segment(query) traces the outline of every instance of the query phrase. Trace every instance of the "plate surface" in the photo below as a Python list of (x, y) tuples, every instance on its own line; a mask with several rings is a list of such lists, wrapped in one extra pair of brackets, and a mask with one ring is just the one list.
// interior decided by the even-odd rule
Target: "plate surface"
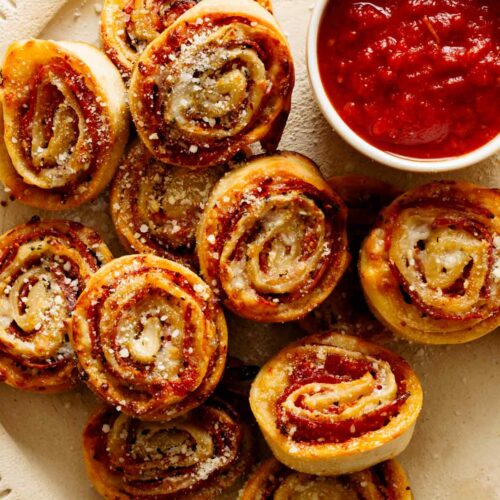
[[(417, 500), (500, 500), (500, 341), (499, 331), (471, 344), (451, 347), (427, 347), (398, 343), (392, 348), (408, 358), (421, 378), (425, 392), (424, 409), (411, 445), (400, 458), (407, 470)], [(64, 395), (48, 396), (25, 394), (0, 384), (0, 499), (17, 500), (39, 499), (44, 500), (96, 500), (98, 496), (86, 478), (81, 453), (80, 434), (89, 411), (97, 404), (94, 398), (84, 387)], [(309, 87), (305, 64), (305, 46), (307, 23), (312, 5), (312, 0), (274, 0), (276, 14), (290, 40), (297, 67), (297, 82), (291, 116), (281, 146), (306, 154), (316, 161), (326, 175), (358, 172), (372, 175), (406, 188), (436, 179), (463, 179), (495, 187), (500, 187), (500, 156), (454, 174), (428, 175), (399, 172), (372, 162), (356, 152), (331, 131), (316, 105)], [(291, 326), (258, 326), (230, 317), (230, 352), (251, 363), (261, 363), (301, 332)], [(98, 44), (98, 13), (100, 5), (92, 1), (70, 0), (48, 23), (41, 36), (45, 38), (80, 40)], [(103, 197), (81, 209), (60, 215), (95, 226), (117, 256), (122, 251), (117, 243), (107, 209), (107, 198)], [(9, 201), (6, 207), (0, 207), (0, 228), (2, 232), (15, 225), (26, 221), (36, 211)], [(23, 23), (0, 20), (0, 32), (6, 30), (10, 39), (35, 35), (44, 23)], [(18, 11), (37, 13), (34, 18), (48, 20), (53, 11), (48, 8), (62, 1), (17, 0)], [(16, 0), (0, 0), (0, 7), (13, 4)], [(8, 200), (8, 195), (1, 191), (0, 200)]]

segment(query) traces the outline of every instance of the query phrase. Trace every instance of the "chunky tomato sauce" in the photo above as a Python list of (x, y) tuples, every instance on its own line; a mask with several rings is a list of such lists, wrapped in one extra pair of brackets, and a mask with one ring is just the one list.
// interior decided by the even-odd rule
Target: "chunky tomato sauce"
[(500, 0), (376, 0), (370, 1), (332, 0), (326, 9), (320, 27), (318, 42), (318, 54), (320, 74), (327, 93), (339, 114), (356, 133), (378, 148), (401, 155), (419, 158), (441, 158), (465, 154), (487, 143), (500, 132)]

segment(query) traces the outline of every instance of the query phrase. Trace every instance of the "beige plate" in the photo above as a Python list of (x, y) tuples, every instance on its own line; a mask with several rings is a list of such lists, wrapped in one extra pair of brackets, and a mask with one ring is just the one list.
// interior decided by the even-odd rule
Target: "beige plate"
[[(409, 474), (416, 498), (420, 500), (500, 500), (500, 335), (496, 332), (472, 344), (454, 347), (423, 347), (400, 344), (394, 348), (409, 359), (420, 376), (425, 390), (424, 410), (412, 443), (401, 459)], [(90, 500), (98, 498), (85, 477), (80, 447), (80, 433), (89, 411), (96, 403), (92, 395), (84, 389), (58, 396), (44, 396), (25, 394), (1, 385), (0, 393), (0, 499), (17, 500)], [(405, 188), (437, 178), (461, 178), (492, 186), (500, 186), (500, 157), (454, 174), (431, 176), (399, 172), (371, 162), (357, 153), (332, 132), (316, 106), (307, 79), (304, 56), (307, 22), (313, 0), (274, 0), (276, 13), (291, 41), (298, 71), (293, 110), (281, 148), (294, 149), (313, 158), (327, 175), (355, 172), (371, 174)], [(254, 326), (231, 319), (231, 351), (251, 363), (261, 362), (299, 333), (291, 327)], [(41, 36), (48, 38), (81, 40), (97, 44), (98, 18), (95, 1), (71, 0), (48, 24)], [(62, 0), (17, 0), (18, 10), (31, 13), (30, 22), (15, 22), (14, 0), (0, 0), (0, 12), (4, 6), (12, 11), (10, 20), (0, 23), (0, 33), (7, 31), (11, 39), (36, 35), (41, 23)], [(118, 255), (119, 250), (107, 212), (107, 203), (104, 198), (66, 216), (94, 226)], [(5, 230), (28, 219), (35, 211), (9, 201), (7, 208), (0, 207), (0, 230)]]

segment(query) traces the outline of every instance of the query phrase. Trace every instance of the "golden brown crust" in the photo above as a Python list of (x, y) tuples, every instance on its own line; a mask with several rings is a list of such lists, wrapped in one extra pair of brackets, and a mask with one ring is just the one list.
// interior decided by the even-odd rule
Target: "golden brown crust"
[(96, 232), (75, 222), (59, 220), (39, 221), (35, 219), (27, 224), (15, 227), (0, 237), (0, 380), (16, 388), (44, 393), (59, 392), (72, 388), (77, 382), (76, 359), (69, 343), (67, 323), (76, 301), (90, 277), (103, 264), (110, 261), (112, 257), (106, 246)]
[(287, 153), (258, 157), (227, 174), (215, 187), (205, 209), (197, 234), (197, 252), (201, 271), (207, 282), (218, 292), (228, 308), (240, 316), (257, 321), (268, 322), (292, 321), (305, 315), (323, 301), (335, 287), (349, 262), (345, 227), (346, 209), (339, 197), (332, 191), (312, 162), (301, 154)]
[(336, 475), (359, 471), (396, 456), (404, 450), (411, 438), (414, 426), (422, 405), (422, 390), (416, 375), (404, 360), (389, 350), (352, 336), (333, 332), (311, 336), (291, 344), (266, 363), (254, 381), (250, 395), (251, 408), (264, 435), (276, 458), (294, 470), (317, 475)]
[[(101, 40), (103, 49), (120, 71), (124, 78), (129, 78), (137, 60), (146, 47), (185, 12), (199, 3), (200, 0), (104, 0), (101, 16)], [(255, 0), (270, 12), (272, 12), (271, 0)]]
[(125, 88), (116, 69), (103, 53), (90, 45), (74, 42), (56, 42), (44, 40), (29, 40), (13, 43), (8, 49), (2, 70), (3, 80), (2, 102), (3, 108), (0, 112), (0, 179), (16, 199), (33, 207), (51, 210), (63, 210), (76, 207), (96, 197), (110, 181), (117, 167), (127, 141), (129, 127)]
[(267, 152), (274, 152), (279, 142), (289, 113), (294, 82), (294, 65), (288, 42), (273, 16), (253, 0), (204, 0), (185, 13), (146, 48), (134, 69), (130, 84), (129, 98), (132, 115), (141, 139), (156, 158), (168, 164), (191, 168), (202, 168), (225, 164), (248, 145), (260, 142)]
[(372, 467), (356, 473), (335, 477), (316, 476), (297, 472), (281, 464), (276, 459), (272, 458), (261, 463), (248, 480), (240, 496), (240, 500), (286, 500), (297, 497), (324, 500), (338, 499), (347, 500), (413, 500), (413, 495), (404, 469), (394, 460), (383, 462)]
[(185, 413), (199, 405), (209, 397), (222, 376), (227, 350), (227, 331), (224, 316), (209, 287), (189, 269), (172, 261), (151, 255), (133, 255), (116, 259), (93, 276), (77, 303), (72, 321), (72, 343), (86, 383), (102, 399), (127, 414), (147, 420), (169, 420)]
[(89, 477), (99, 493), (107, 500), (211, 500), (218, 497), (222, 491), (232, 486), (249, 468), (253, 460), (253, 441), (249, 427), (239, 422), (238, 416), (233, 409), (219, 400), (212, 400), (189, 413), (172, 421), (150, 423), (136, 420), (107, 408), (100, 409), (89, 419), (83, 434), (84, 456)]
[(500, 191), (462, 182), (438, 182), (425, 185), (405, 193), (383, 211), (379, 221), (364, 243), (359, 262), (360, 277), (367, 300), (374, 314), (394, 333), (419, 342), (435, 344), (460, 343), (472, 340), (492, 331), (500, 325)]
[(156, 160), (140, 141), (136, 141), (129, 150), (113, 181), (110, 200), (112, 218), (118, 235), (123, 245), (132, 253), (152, 253), (159, 256), (175, 260), (191, 266), (195, 263), (194, 257), (196, 228), (212, 188), (225, 171), (224, 167), (216, 167), (202, 171), (196, 171), (170, 166)]

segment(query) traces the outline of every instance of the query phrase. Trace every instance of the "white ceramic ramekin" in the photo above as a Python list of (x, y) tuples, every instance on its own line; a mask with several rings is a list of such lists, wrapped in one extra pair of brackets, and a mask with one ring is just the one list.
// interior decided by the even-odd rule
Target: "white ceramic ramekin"
[(363, 139), (348, 126), (336, 111), (325, 91), (319, 72), (317, 52), (317, 42), (319, 27), (325, 8), (329, 2), (334, 0), (316, 0), (310, 21), (307, 38), (307, 65), (310, 82), (319, 105), (324, 115), (333, 128), (350, 144), (359, 151), (372, 159), (384, 164), (398, 169), (415, 172), (428, 173), (442, 172), (456, 170), (475, 164), (500, 151), (500, 135), (481, 147), (469, 153), (456, 157), (433, 159), (413, 159), (384, 151), (372, 145)]

